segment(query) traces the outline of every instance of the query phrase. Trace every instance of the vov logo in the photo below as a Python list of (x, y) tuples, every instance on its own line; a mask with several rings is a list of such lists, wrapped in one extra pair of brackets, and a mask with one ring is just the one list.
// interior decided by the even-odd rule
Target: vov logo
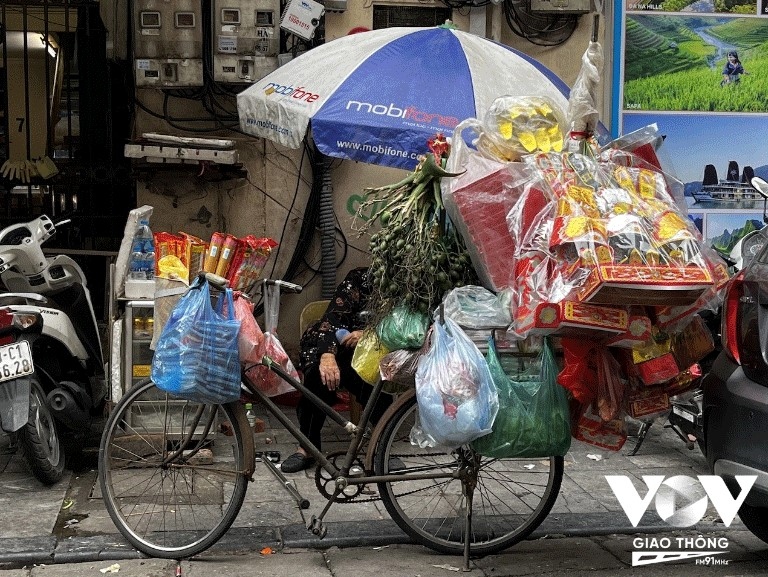
[(622, 475), (610, 476), (606, 475), (606, 479), (633, 527), (637, 526), (653, 500), (659, 517), (667, 523), (676, 527), (687, 527), (697, 524), (706, 513), (710, 501), (726, 527), (730, 525), (748, 494), (757, 479), (757, 475), (736, 475), (735, 479), (741, 489), (738, 495), (734, 498), (721, 477), (714, 475), (699, 475), (696, 479), (682, 475), (673, 476), (666, 479), (661, 475), (643, 475), (642, 479), (648, 490), (642, 498), (628, 477)]

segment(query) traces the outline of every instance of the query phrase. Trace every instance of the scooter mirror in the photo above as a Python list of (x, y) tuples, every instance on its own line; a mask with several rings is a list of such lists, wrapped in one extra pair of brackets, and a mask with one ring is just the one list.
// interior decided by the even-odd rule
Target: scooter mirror
[(750, 183), (755, 190), (762, 196), (764, 201), (763, 214), (763, 222), (768, 224), (768, 183), (763, 179), (759, 177), (751, 177)]
[(64, 219), (64, 220), (57, 222), (54, 226), (58, 228), (59, 227), (63, 225), (71, 223), (71, 219)]
[(753, 188), (759, 192), (763, 198), (768, 198), (768, 183), (763, 179), (759, 177), (753, 177), (750, 182)]

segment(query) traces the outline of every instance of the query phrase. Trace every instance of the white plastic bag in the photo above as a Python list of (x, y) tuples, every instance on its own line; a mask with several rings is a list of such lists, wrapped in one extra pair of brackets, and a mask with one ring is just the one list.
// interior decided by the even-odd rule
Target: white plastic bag
[(499, 407), (498, 393), (485, 359), (475, 345), (455, 322), (445, 318), (445, 326), (434, 322), (429, 351), (420, 359), (416, 374), (416, 390), (422, 432), (428, 445), (455, 448), (490, 433)]

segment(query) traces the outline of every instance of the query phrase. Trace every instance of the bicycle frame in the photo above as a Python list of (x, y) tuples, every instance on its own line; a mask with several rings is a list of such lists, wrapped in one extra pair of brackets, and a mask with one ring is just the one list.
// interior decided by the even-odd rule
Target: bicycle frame
[(243, 368), (243, 383), (251, 394), (258, 398), (267, 409), (316, 460), (320, 467), (336, 479), (335, 495), (339, 493), (348, 485), (360, 485), (381, 482), (420, 479), (459, 478), (459, 473), (425, 473), (393, 474), (376, 476), (367, 474), (371, 469), (377, 441), (388, 416), (415, 393), (402, 395), (388, 410), (374, 429), (365, 459), (366, 471), (362, 476), (348, 476), (351, 466), (358, 451), (364, 440), (366, 429), (376, 402), (383, 389), (382, 380), (373, 386), (373, 390), (363, 410), (359, 424), (352, 423), (285, 371), (269, 357), (265, 356), (261, 363), (277, 374), (305, 396), (335, 422), (354, 435), (348, 447), (340, 469), (336, 468), (315, 445), (311, 442), (287, 416), (282, 409), (260, 390), (245, 373), (254, 365)]

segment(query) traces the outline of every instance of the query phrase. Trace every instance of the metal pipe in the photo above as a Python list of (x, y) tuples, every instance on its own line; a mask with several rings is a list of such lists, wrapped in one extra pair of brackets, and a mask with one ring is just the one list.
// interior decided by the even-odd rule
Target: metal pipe
[(333, 190), (330, 173), (330, 158), (322, 157), (322, 182), (319, 212), (319, 223), (321, 239), (321, 248), (322, 298), (332, 298), (337, 286), (336, 277), (335, 227), (335, 217), (333, 203)]

